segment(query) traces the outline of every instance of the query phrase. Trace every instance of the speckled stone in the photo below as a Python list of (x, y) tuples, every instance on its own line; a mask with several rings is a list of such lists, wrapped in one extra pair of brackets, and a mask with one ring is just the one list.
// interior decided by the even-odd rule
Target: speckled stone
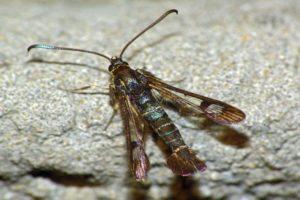
[[(0, 194), (1, 200), (22, 200), (45, 199), (49, 200), (100, 199), (161, 199), (172, 198), (183, 199), (188, 195), (196, 199), (300, 199), (300, 101), (299, 66), (300, 44), (300, 0), (212, 1), (68, 1), (3, 1), (0, 5)], [(129, 179), (124, 138), (120, 116), (116, 117), (108, 129), (104, 130), (112, 112), (108, 96), (98, 95), (78, 95), (65, 92), (61, 88), (77, 88), (95, 84), (94, 91), (107, 91), (110, 77), (107, 71), (108, 64), (106, 60), (87, 54), (35, 50), (28, 55), (25, 50), (30, 44), (44, 43), (88, 49), (111, 55), (118, 55), (123, 45), (139, 31), (166, 10), (177, 7), (180, 15), (172, 15), (135, 42), (123, 56), (134, 69), (144, 67), (166, 81), (183, 80), (174, 84), (178, 87), (227, 102), (241, 108), (247, 115), (245, 122), (229, 127), (225, 127), (181, 117), (172, 111), (167, 110), (178, 126), (186, 143), (196, 151), (200, 158), (206, 161), (208, 170), (189, 179), (176, 178), (167, 167), (162, 153), (149, 136), (146, 149), (152, 165), (147, 181), (141, 185)]]

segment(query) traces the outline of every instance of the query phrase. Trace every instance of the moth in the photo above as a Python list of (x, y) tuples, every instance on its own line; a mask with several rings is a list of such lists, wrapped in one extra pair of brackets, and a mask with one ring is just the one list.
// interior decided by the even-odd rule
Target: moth
[[(132, 69), (127, 62), (122, 59), (125, 51), (135, 40), (147, 31), (160, 22), (171, 13), (179, 14), (175, 8), (167, 11), (163, 14), (134, 37), (124, 46), (119, 56), (110, 57), (97, 52), (74, 48), (62, 47), (43, 44), (35, 44), (28, 47), (28, 52), (35, 48), (58, 50), (76, 51), (98, 55), (108, 60), (110, 64), (108, 70), (111, 75), (111, 81), (109, 89), (109, 94), (112, 100), (114, 109), (114, 113), (118, 110), (120, 111), (123, 121), (130, 167), (133, 175), (137, 181), (145, 179), (150, 168), (150, 163), (147, 155), (145, 151), (145, 127), (149, 128), (162, 139), (165, 144), (170, 148), (171, 153), (167, 159), (167, 165), (175, 174), (183, 176), (189, 176), (199, 171), (203, 172), (206, 168), (205, 163), (197, 157), (196, 153), (186, 145), (178, 129), (163, 108), (159, 97), (171, 103), (181, 111), (187, 112), (196, 116), (204, 116), (220, 124), (228, 124), (240, 122), (245, 118), (245, 114), (239, 109), (224, 102), (193, 93), (173, 86), (164, 82), (146, 70), (140, 69)], [(82, 94), (89, 94), (86, 92), (75, 92)], [(89, 87), (79, 89), (83, 91)]]

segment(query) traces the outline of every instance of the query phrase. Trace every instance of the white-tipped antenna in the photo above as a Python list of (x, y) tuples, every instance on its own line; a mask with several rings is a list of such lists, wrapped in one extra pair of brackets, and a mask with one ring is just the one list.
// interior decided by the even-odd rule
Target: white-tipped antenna
[[(86, 50), (82, 49), (72, 48), (66, 47), (62, 47), (44, 44), (32, 44), (34, 45), (30, 45), (27, 50), (28, 52), (32, 49), (37, 48), (46, 49), (59, 50), (74, 51), (87, 53), (97, 55), (102, 57), (106, 59), (110, 62), (111, 62), (111, 58), (103, 54), (93, 51)], [(163, 14), (157, 19), (152, 23), (149, 25), (139, 33), (126, 44), (123, 48), (119, 56), (120, 59), (122, 59), (122, 57), (126, 49), (139, 37), (143, 34), (161, 21), (170, 14), (173, 13), (179, 14), (178, 13), (178, 11), (176, 9), (172, 9), (167, 11)]]
[(73, 48), (63, 47), (56, 46), (44, 44), (32, 44), (34, 45), (30, 45), (27, 50), (28, 52), (32, 49), (36, 48), (47, 49), (59, 50), (74, 51), (88, 53), (100, 56), (105, 58), (111, 62), (111, 59), (107, 56), (103, 54), (97, 52), (86, 50)]

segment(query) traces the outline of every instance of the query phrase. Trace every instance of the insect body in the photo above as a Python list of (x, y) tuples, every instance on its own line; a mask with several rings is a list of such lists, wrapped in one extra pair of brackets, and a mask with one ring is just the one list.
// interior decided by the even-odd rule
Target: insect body
[[(157, 100), (153, 95), (147, 77), (145, 76), (137, 70), (133, 70), (125, 63), (120, 65), (117, 69), (113, 71), (114, 79), (114, 83), (117, 93), (122, 93), (128, 110), (136, 111), (138, 116), (137, 117), (142, 117), (150, 126), (163, 140), (172, 149), (173, 153), (168, 159), (168, 166), (177, 174), (185, 176), (189, 175), (198, 170), (204, 170), (206, 167), (204, 163), (196, 157), (192, 150), (186, 146), (177, 128), (168, 116)], [(142, 144), (142, 137), (139, 143), (137, 144)], [(127, 96), (129, 100), (125, 100)], [(131, 105), (132, 109), (129, 109)], [(148, 164), (148, 161), (144, 162)]]
[[(182, 111), (188, 112), (196, 116), (204, 116), (218, 123), (225, 124), (236, 123), (241, 121), (245, 118), (245, 114), (240, 110), (226, 103), (180, 89), (163, 82), (147, 71), (139, 69), (135, 70), (130, 68), (127, 62), (122, 60), (122, 56), (129, 45), (141, 35), (162, 20), (171, 13), (179, 13), (174, 9), (166, 12), (127, 43), (118, 57), (114, 57), (110, 58), (103, 54), (96, 52), (79, 49), (40, 44), (31, 45), (28, 49), (28, 51), (34, 48), (39, 48), (60, 50), (79, 51), (98, 55), (109, 60), (110, 64), (108, 69), (113, 77), (110, 86), (110, 94), (112, 99), (118, 106), (122, 116), (123, 120), (129, 158), (131, 169), (136, 179), (140, 180), (145, 178), (150, 167), (149, 160), (144, 149), (144, 134), (147, 127), (160, 136), (167, 146), (168, 145), (172, 152), (167, 159), (168, 167), (176, 174), (183, 176), (188, 176), (198, 171), (204, 171), (206, 167), (205, 163), (199, 159), (193, 151), (186, 145), (177, 128), (162, 107), (161, 103), (157, 99), (156, 93), (159, 93), (160, 97), (170, 102)], [(196, 99), (197, 103), (190, 101), (187, 97)]]

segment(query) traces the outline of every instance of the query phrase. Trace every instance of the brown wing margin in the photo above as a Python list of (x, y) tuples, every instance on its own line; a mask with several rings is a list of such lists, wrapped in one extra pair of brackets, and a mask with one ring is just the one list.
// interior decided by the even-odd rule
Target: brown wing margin
[(144, 149), (143, 132), (143, 122), (140, 120), (130, 102), (125, 94), (118, 97), (120, 110), (124, 125), (124, 129), (126, 137), (127, 149), (129, 156), (129, 162), (132, 173), (136, 180), (140, 181), (146, 178), (148, 172), (150, 168), (149, 160), (146, 154)]
[[(245, 119), (246, 116), (244, 112), (239, 109), (224, 102), (210, 98), (197, 94), (187, 91), (181, 89), (167, 84), (165, 83), (148, 72), (143, 70), (137, 70), (137, 72), (143, 74), (147, 79), (150, 87), (156, 90), (165, 98), (179, 106), (192, 112), (198, 115), (202, 113), (208, 118), (220, 124), (226, 124), (237, 123)], [(196, 104), (190, 101), (185, 98), (178, 95), (175, 93), (179, 93), (184, 95), (190, 97), (200, 100), (200, 104)]]

